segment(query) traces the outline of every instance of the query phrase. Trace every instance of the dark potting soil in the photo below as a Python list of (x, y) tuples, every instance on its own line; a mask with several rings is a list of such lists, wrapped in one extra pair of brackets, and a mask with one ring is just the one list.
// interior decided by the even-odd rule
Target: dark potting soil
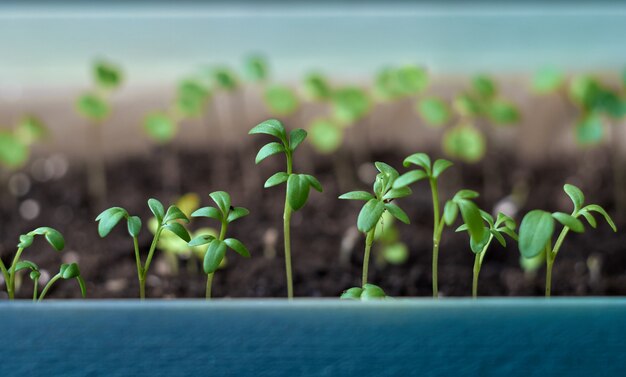
[[(121, 206), (145, 220), (140, 242), (144, 260), (152, 237), (144, 226), (151, 215), (145, 201), (153, 196), (167, 204), (183, 193), (196, 192), (202, 199), (201, 206), (212, 205), (208, 193), (217, 190), (229, 191), (234, 205), (248, 207), (250, 216), (237, 221), (229, 228), (229, 236), (238, 238), (248, 246), (253, 257), (247, 260), (232, 252), (227, 253), (227, 265), (216, 273), (213, 283), (213, 297), (284, 297), (286, 293), (282, 239), (282, 213), (284, 202), (284, 186), (263, 190), (263, 181), (276, 171), (283, 170), (284, 160), (279, 157), (269, 158), (256, 168), (253, 163), (256, 150), (249, 144), (245, 152), (205, 151), (179, 151), (175, 164), (180, 166), (180, 183), (162, 179), (164, 163), (160, 158), (135, 157), (108, 164), (108, 185), (107, 206)], [(5, 195), (0, 226), (2, 259), (8, 264), (20, 234), (44, 225), (56, 228), (65, 235), (67, 247), (62, 253), (53, 252), (43, 240), (38, 240), (22, 256), (37, 263), (52, 276), (62, 262), (77, 261), (87, 282), (88, 298), (133, 298), (139, 295), (132, 244), (122, 223), (107, 239), (99, 239), (94, 218), (103, 208), (90, 208), (82, 167), (75, 164), (67, 175), (55, 181), (36, 183), (25, 197), (12, 200)], [(360, 285), (364, 237), (355, 233), (356, 218), (363, 202), (341, 201), (336, 198), (345, 191), (370, 189), (375, 172), (370, 161), (381, 160), (399, 168), (406, 154), (391, 150), (374, 153), (344, 153), (342, 162), (333, 157), (319, 156), (304, 148), (296, 158), (295, 171), (315, 173), (324, 186), (324, 193), (311, 192), (308, 204), (292, 217), (292, 246), (295, 295), (301, 297), (337, 297), (344, 289)], [(567, 181), (583, 188), (588, 202), (603, 205), (613, 215), (612, 184), (608, 156), (598, 152), (592, 169), (585, 162), (560, 159), (546, 162), (538, 167), (523, 166), (501, 151), (489, 162), (470, 165), (457, 164), (442, 176), (442, 202), (460, 188), (474, 189), (484, 194), (477, 201), (481, 207), (491, 212), (497, 203), (512, 193), (512, 201), (519, 204), (517, 221), (530, 209), (571, 212), (571, 203), (561, 188)], [(626, 239), (623, 232), (614, 233), (600, 218), (597, 230), (588, 226), (585, 234), (570, 234), (556, 260), (553, 275), (553, 295), (626, 295)], [(411, 217), (412, 225), (394, 223), (409, 251), (408, 261), (399, 265), (371, 262), (369, 281), (380, 286), (391, 296), (431, 296), (432, 203), (428, 184), (421, 182), (414, 186), (414, 194), (397, 202)], [(505, 248), (494, 242), (485, 259), (480, 277), (479, 292), (480, 296), (531, 296), (544, 294), (544, 267), (533, 273), (520, 269), (518, 247), (512, 242)], [(158, 252), (147, 281), (147, 297), (152, 298), (203, 298), (206, 277), (201, 273), (201, 261), (194, 259), (180, 261), (178, 274), (173, 274), (163, 253)], [(470, 252), (467, 235), (447, 228), (444, 234), (439, 257), (439, 291), (444, 296), (470, 296), (474, 255)], [(79, 298), (79, 289), (74, 281), (59, 281), (49, 294), (49, 298)], [(27, 198), (40, 205), (40, 215), (34, 220), (22, 220), (16, 207)], [(25, 274), (19, 297), (30, 298), (32, 286)], [(207, 218), (192, 221), (191, 228), (218, 226)], [(493, 185), (484, 185), (485, 171)], [(618, 228), (624, 223), (617, 218)], [(374, 253), (381, 249), (374, 244)]]

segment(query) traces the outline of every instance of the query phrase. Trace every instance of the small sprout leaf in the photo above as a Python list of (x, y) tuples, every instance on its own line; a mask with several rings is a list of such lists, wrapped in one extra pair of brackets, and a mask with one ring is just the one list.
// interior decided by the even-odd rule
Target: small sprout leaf
[(289, 177), (289, 175), (285, 172), (278, 172), (273, 175), (269, 178), (267, 179), (264, 185), (265, 188), (269, 188), (283, 183), (287, 181)]
[(164, 229), (166, 229), (173, 233), (177, 236), (183, 240), (187, 242), (190, 242), (191, 238), (184, 226), (177, 222), (171, 222), (164, 226)]
[(420, 115), (428, 125), (435, 126), (441, 126), (445, 124), (450, 120), (451, 116), (451, 112), (447, 104), (443, 100), (433, 97), (428, 98), (421, 99), (417, 104), (417, 110)]
[(26, 163), (30, 154), (28, 146), (18, 139), (13, 133), (0, 131), (0, 166), (4, 166), (10, 169), (15, 169), (20, 167)]
[(214, 273), (219, 267), (224, 257), (227, 248), (226, 244), (222, 241), (215, 239), (210, 242), (204, 257), (203, 266), (204, 272), (207, 274)]
[(513, 239), (513, 240), (518, 241), (518, 236), (515, 232), (515, 231), (509, 228), (505, 227), (503, 227), (496, 229), (498, 232), (506, 234)]
[(472, 85), (474, 89), (479, 95), (485, 99), (488, 99), (494, 97), (496, 93), (496, 87), (494, 81), (490, 78), (484, 75), (480, 75), (475, 77), (472, 81)]
[(155, 113), (147, 116), (144, 121), (144, 129), (148, 135), (158, 143), (164, 143), (173, 139), (176, 134), (177, 126), (175, 122), (165, 113)]
[(386, 298), (386, 295), (384, 291), (378, 286), (371, 284), (366, 284), (363, 286), (363, 290), (361, 296), (361, 300), (365, 301), (370, 300), (375, 300), (382, 299)]
[(103, 88), (108, 89), (115, 89), (121, 84), (122, 80), (122, 74), (120, 68), (108, 62), (102, 61), (98, 61), (94, 66), (94, 74), (97, 85)]
[(543, 94), (554, 92), (563, 86), (565, 80), (565, 76), (563, 72), (553, 67), (544, 67), (536, 72), (532, 80), (532, 88), (536, 93)]
[(540, 210), (533, 210), (525, 215), (521, 223), (519, 230), (519, 240), (518, 244), (520, 252), (524, 258), (532, 258), (542, 253), (548, 244), (551, 241), (554, 230), (554, 220), (550, 213)]
[(208, 207), (199, 208), (198, 210), (194, 211), (191, 215), (191, 217), (202, 217), (211, 218), (220, 221), (222, 221), (223, 217), (222, 213), (217, 208), (208, 206)]
[(309, 140), (313, 147), (320, 153), (325, 154), (329, 154), (336, 151), (340, 147), (344, 137), (342, 129), (330, 120), (322, 119), (317, 119), (310, 124), (309, 129)]
[(299, 105), (299, 101), (298, 98), (292, 89), (288, 87), (279, 85), (275, 85), (267, 88), (264, 93), (264, 99), (267, 106), (273, 114), (284, 116), (289, 115), (296, 111)]
[(223, 191), (218, 191), (208, 194), (211, 198), (216, 204), (222, 213), (224, 217), (228, 216), (231, 206), (231, 197), (227, 192)]
[(493, 235), (496, 240), (504, 247), (506, 247), (506, 241), (499, 231), (492, 229), (489, 232)]
[(128, 217), (127, 222), (128, 231), (131, 237), (138, 237), (139, 234), (142, 226), (142, 222), (140, 218), (136, 216), (132, 216)]
[(371, 199), (375, 199), (373, 195), (367, 192), (363, 191), (352, 191), (339, 196), (339, 199), (357, 200), (361, 200), (368, 201)]
[(110, 111), (109, 105), (102, 99), (98, 96), (94, 94), (86, 94), (79, 97), (76, 106), (78, 112), (86, 118), (98, 121), (104, 120), (108, 115)]
[(581, 209), (584, 203), (585, 198), (583, 192), (577, 187), (573, 185), (569, 184), (565, 184), (564, 186), (564, 190), (568, 196), (569, 196), (572, 201), (574, 205), (574, 211), (577, 211)]
[(151, 211), (154, 215), (158, 222), (160, 223), (162, 222), (165, 215), (165, 212), (163, 204), (159, 201), (156, 199), (152, 198), (148, 200), (148, 205)]
[(428, 177), (426, 172), (422, 170), (414, 170), (406, 173), (402, 175), (395, 180), (393, 184), (393, 188), (395, 189), (407, 186), (418, 181)]
[(376, 199), (370, 199), (362, 208), (358, 216), (357, 222), (357, 226), (358, 230), (364, 233), (368, 232), (376, 226), (385, 210), (385, 205), (383, 202)]
[(86, 284), (82, 276), (78, 276), (77, 278), (76, 276), (77, 281), (78, 281), (81, 292), (82, 299), (86, 297)]
[(185, 214), (177, 207), (173, 205), (168, 208), (168, 209), (163, 219), (164, 224), (165, 223), (169, 223), (175, 220), (180, 220), (188, 224), (189, 220)]
[(454, 202), (451, 200), (449, 200), (445, 203), (443, 217), (444, 217), (444, 221), (446, 225), (451, 226), (455, 221), (458, 215), (458, 205)]
[(464, 200), (474, 199), (478, 197), (479, 197), (479, 193), (475, 191), (466, 189), (462, 189), (456, 193), (453, 199), (454, 200), (456, 201), (466, 199)]
[(422, 167), (428, 175), (431, 175), (431, 162), (430, 158), (427, 154), (423, 153), (416, 153), (404, 159), (403, 166), (408, 168), (412, 164)]
[(246, 216), (250, 213), (249, 210), (243, 207), (234, 207), (229, 213), (227, 218), (227, 222), (230, 223), (238, 219)]
[(118, 207), (113, 207), (101, 213), (96, 220), (98, 221), (98, 232), (100, 237), (102, 238), (106, 237), (119, 222), (123, 218), (128, 216), (126, 211)]
[(594, 211), (602, 215), (605, 219), (614, 232), (618, 232), (615, 224), (612, 219), (604, 209), (598, 205), (592, 204), (585, 207), (583, 208), (587, 210), (588, 211)]
[(309, 181), (305, 178), (298, 174), (291, 174), (288, 179), (287, 184), (287, 199), (290, 205), (294, 211), (301, 209), (306, 203), (309, 193), (310, 189), (310, 185)]
[(324, 77), (319, 74), (313, 73), (306, 76), (304, 80), (303, 87), (304, 93), (307, 98), (314, 101), (329, 100), (332, 94), (332, 90), (329, 83)]
[(481, 216), (478, 208), (475, 203), (464, 199), (457, 202), (460, 210), (463, 220), (468, 226), (468, 231), (471, 238), (475, 241), (479, 241), (483, 239), (486, 233), (485, 228), (483, 224), (483, 220)]
[(188, 242), (188, 246), (193, 247), (204, 245), (209, 243), (216, 238), (212, 235), (205, 234), (207, 235), (200, 235), (195, 237)]
[(589, 224), (592, 228), (596, 228), (597, 226), (597, 222), (591, 213), (585, 210), (584, 210), (580, 212), (585, 218)]
[(15, 271), (19, 271), (25, 269), (29, 269), (32, 271), (39, 271), (39, 267), (33, 262), (26, 260), (21, 260), (16, 264)]
[(272, 142), (265, 145), (261, 148), (257, 154), (255, 159), (255, 163), (258, 164), (268, 157), (276, 154), (285, 152), (285, 147), (281, 144), (277, 142)]
[(353, 287), (348, 289), (341, 294), (340, 299), (349, 300), (360, 300), (362, 292), (363, 292), (363, 288), (357, 287)]
[(484, 137), (481, 132), (472, 126), (468, 125), (460, 125), (446, 131), (443, 138), (443, 146), (444, 150), (449, 156), (460, 159), (466, 162), (471, 163), (477, 162), (483, 158), (486, 150), (486, 142)]
[[(470, 247), (472, 251), (474, 254), (478, 254), (484, 251), (486, 246), (489, 244), (490, 240), (490, 233), (488, 229), (483, 227), (483, 236), (478, 240), (473, 239), (475, 238), (470, 238)], [(468, 229), (469, 231), (469, 226)]]
[(390, 190), (383, 196), (383, 200), (391, 200), (401, 198), (408, 196), (412, 193), (412, 190), (408, 187), (406, 186), (395, 189)]
[(285, 128), (281, 122), (275, 119), (271, 119), (263, 122), (259, 124), (250, 130), (248, 134), (265, 134), (273, 136), (279, 139), (284, 143), (288, 142)]
[(591, 112), (577, 121), (576, 126), (576, 139), (579, 144), (583, 146), (595, 145), (602, 141), (604, 134), (604, 121), (600, 114), (596, 112)]
[(512, 124), (518, 122), (520, 118), (520, 114), (518, 109), (514, 105), (509, 102), (505, 100), (500, 99), (496, 99), (488, 103), (486, 111), (489, 118), (495, 123), (501, 125), (505, 125)]
[(305, 140), (307, 136), (307, 132), (305, 130), (301, 129), (296, 129), (290, 132), (289, 141), (289, 148), (293, 151)]
[(410, 221), (407, 214), (399, 207), (397, 205), (390, 203), (386, 203), (385, 208), (396, 218), (402, 222), (406, 224), (410, 224)]
[(62, 278), (65, 279), (69, 279), (76, 278), (80, 275), (80, 271), (78, 266), (77, 263), (73, 263), (69, 264), (63, 264), (60, 269), (60, 273)]
[(314, 188), (315, 190), (319, 192), (323, 192), (323, 188), (321, 184), (318, 179), (311, 175), (305, 174), (301, 174), (300, 176), (308, 181), (310, 186)]
[(32, 245), (34, 238), (32, 235), (26, 234), (22, 234), (24, 235), (20, 235), (19, 240), (20, 241), (17, 246), (19, 248), (25, 249)]
[(560, 212), (556, 212), (551, 215), (558, 221), (563, 225), (569, 228), (573, 231), (579, 233), (584, 232), (584, 227), (583, 223), (579, 220), (568, 214)]
[(446, 170), (451, 166), (453, 165), (453, 163), (447, 160), (443, 159), (439, 159), (434, 162), (432, 173), (432, 177), (436, 179)]
[(243, 243), (242, 244), (239, 240), (232, 238), (228, 238), (224, 240), (224, 242), (227, 246), (242, 256), (246, 258), (250, 258), (250, 254), (248, 250)]
[(245, 64), (245, 68), (246, 76), (251, 80), (255, 82), (263, 81), (267, 79), (269, 75), (269, 71), (267, 63), (265, 59), (261, 56), (254, 55), (246, 59)]
[(462, 224), (462, 225), (458, 227), (455, 231), (456, 232), (467, 231), (468, 229), (468, 228), (467, 224)]

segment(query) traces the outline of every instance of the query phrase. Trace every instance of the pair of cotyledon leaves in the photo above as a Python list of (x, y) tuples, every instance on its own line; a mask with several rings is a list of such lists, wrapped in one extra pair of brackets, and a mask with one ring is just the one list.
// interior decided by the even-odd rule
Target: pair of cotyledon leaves
[[(289, 160), (297, 147), (304, 141), (307, 136), (307, 132), (302, 129), (298, 129), (292, 130), (288, 135), (285, 128), (279, 120), (272, 119), (261, 123), (250, 130), (249, 134), (266, 134), (277, 138), (280, 142), (271, 142), (262, 147), (257, 154), (255, 161), (257, 164), (270, 156), (281, 153), (285, 154)], [(268, 178), (264, 185), (265, 189), (271, 187), (287, 182), (287, 201), (292, 209), (296, 211), (302, 208), (307, 202), (311, 187), (319, 192), (324, 191), (321, 184), (313, 175), (282, 172), (278, 172)]]
[[(204, 245), (208, 245), (203, 262), (203, 269), (206, 274), (214, 273), (218, 269), (224, 258), (227, 248), (230, 248), (242, 256), (248, 258), (250, 257), (250, 253), (243, 243), (234, 238), (219, 239), (212, 235), (208, 234), (204, 234), (196, 237), (187, 244), (192, 247)], [(202, 217), (211, 218), (219, 221), (223, 227), (232, 222), (249, 214), (248, 209), (241, 207), (233, 207), (231, 204), (231, 198), (229, 194), (223, 191), (217, 191), (210, 194), (211, 199), (214, 201), (217, 207), (213, 207), (209, 206), (198, 209), (191, 214), (191, 217)]]
[(525, 215), (521, 223), (519, 231), (519, 240), (518, 244), (521, 255), (526, 258), (531, 258), (538, 255), (549, 247), (552, 239), (555, 228), (555, 220), (571, 230), (578, 233), (584, 232), (584, 225), (579, 219), (580, 215), (584, 217), (591, 227), (595, 228), (597, 223), (592, 213), (595, 212), (603, 216), (614, 232), (618, 231), (613, 221), (606, 211), (598, 205), (594, 204), (584, 205), (584, 194), (578, 187), (566, 183), (564, 190), (574, 204), (574, 209), (571, 215), (566, 213), (558, 212), (551, 213), (541, 210), (534, 210)]

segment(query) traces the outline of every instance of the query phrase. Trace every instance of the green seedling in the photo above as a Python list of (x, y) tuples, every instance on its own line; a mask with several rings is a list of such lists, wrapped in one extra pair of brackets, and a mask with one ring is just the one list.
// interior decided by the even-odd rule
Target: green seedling
[(369, 261), (372, 245), (374, 241), (376, 228), (377, 224), (381, 221), (383, 214), (387, 211), (396, 218), (406, 224), (410, 223), (409, 219), (405, 212), (398, 206), (392, 202), (393, 200), (411, 195), (411, 189), (405, 186), (397, 188), (393, 188), (394, 183), (400, 176), (396, 169), (382, 162), (376, 162), (375, 165), (379, 172), (376, 177), (373, 187), (373, 194), (363, 191), (353, 191), (339, 196), (339, 199), (362, 200), (366, 202), (359, 214), (357, 220), (357, 229), (366, 235), (364, 258), (362, 272), (362, 288), (367, 284)]
[(166, 230), (187, 242), (191, 240), (190, 235), (182, 224), (190, 222), (187, 216), (177, 207), (173, 205), (165, 211), (162, 203), (155, 199), (148, 199), (148, 205), (155, 218), (157, 219), (157, 226), (145, 263), (142, 263), (139, 248), (139, 243), (138, 239), (142, 225), (141, 219), (137, 216), (131, 216), (124, 208), (118, 207), (112, 207), (102, 212), (96, 219), (98, 223), (98, 233), (101, 238), (106, 237), (121, 220), (125, 218), (127, 225), (127, 230), (133, 241), (139, 285), (139, 295), (141, 300), (145, 299), (145, 285), (148, 271), (162, 232)]
[(420, 168), (407, 172), (395, 180), (393, 184), (394, 189), (400, 189), (423, 179), (427, 179), (430, 185), (433, 205), (433, 238), (432, 261), (432, 279), (433, 297), (438, 298), (438, 257), (440, 244), (443, 231), (445, 225), (451, 226), (455, 222), (459, 212), (468, 229), (471, 238), (476, 244), (484, 239), (486, 232), (479, 208), (471, 201), (479, 196), (477, 192), (469, 190), (461, 190), (455, 194), (453, 198), (446, 202), (442, 213), (439, 199), (438, 180), (441, 174), (453, 164), (449, 161), (440, 158), (432, 164), (429, 156), (423, 153), (415, 153), (404, 160), (404, 166), (416, 165)]
[(406, 97), (416, 96), (425, 90), (429, 84), (429, 78), (426, 70), (422, 67), (415, 65), (406, 65), (399, 68), (387, 67), (382, 69), (376, 76), (374, 80), (373, 89), (374, 96), (377, 100), (384, 101), (397, 100)]
[(307, 132), (302, 129), (294, 129), (287, 136), (287, 132), (281, 121), (271, 119), (261, 123), (250, 130), (249, 134), (264, 134), (272, 136), (279, 141), (266, 144), (260, 149), (255, 159), (255, 164), (259, 163), (268, 157), (277, 154), (284, 154), (286, 158), (286, 171), (276, 173), (265, 181), (264, 187), (268, 188), (287, 182), (283, 218), (283, 222), (286, 274), (288, 298), (293, 298), (293, 286), (291, 262), (290, 227), (292, 212), (301, 209), (307, 202), (311, 187), (319, 192), (323, 191), (322, 185), (313, 175), (293, 173), (293, 154), (298, 146), (307, 138)]
[(379, 266), (385, 266), (386, 264), (397, 265), (402, 265), (408, 260), (409, 254), (408, 248), (406, 244), (400, 241), (400, 236), (398, 228), (395, 223), (395, 218), (389, 211), (384, 212), (376, 228), (374, 236), (374, 241), (380, 246), (374, 250), (376, 256), (375, 263)]
[(40, 119), (31, 115), (27, 115), (21, 119), (15, 127), (9, 130), (0, 130), (0, 165), (10, 170), (14, 170), (23, 166), (27, 162), (30, 155), (30, 149), (32, 145), (44, 139), (48, 136), (48, 130)]
[[(615, 233), (617, 229), (611, 218), (603, 208), (595, 204), (584, 205), (585, 198), (583, 192), (575, 186), (566, 183), (564, 190), (573, 202), (574, 208), (571, 214), (559, 212), (549, 213), (542, 210), (532, 210), (524, 216), (519, 229), (519, 251), (524, 258), (533, 258), (545, 252), (546, 268), (546, 277), (545, 296), (549, 297), (551, 292), (552, 268), (556, 257), (567, 235), (570, 230), (579, 233), (584, 233), (584, 224), (579, 219), (580, 215), (584, 217), (591, 227), (595, 228), (598, 224), (592, 214), (594, 212), (601, 214)], [(563, 228), (553, 246), (552, 241), (555, 228), (555, 220), (562, 224)]]
[(303, 84), (303, 90), (305, 98), (309, 101), (320, 102), (326, 102), (330, 100), (332, 96), (333, 90), (331, 85), (327, 79), (323, 75), (319, 73), (311, 73), (304, 77)]
[(259, 55), (251, 55), (245, 60), (244, 69), (246, 78), (251, 81), (255, 83), (263, 83), (269, 79), (269, 68), (265, 58)]
[(37, 236), (43, 236), (50, 246), (57, 251), (62, 251), (65, 246), (65, 240), (61, 233), (52, 228), (46, 227), (41, 227), (20, 236), (15, 255), (11, 264), (7, 268), (2, 260), (0, 260), (0, 269), (3, 275), (8, 295), (10, 300), (15, 299), (16, 289), (16, 277), (18, 272), (24, 270), (29, 270), (29, 276), (34, 283), (33, 296), (33, 301), (41, 301), (55, 282), (61, 278), (66, 279), (76, 278), (79, 284), (83, 298), (86, 296), (85, 282), (81, 276), (77, 263), (61, 265), (61, 271), (48, 282), (38, 297), (38, 291), (39, 281), (41, 274), (39, 267), (34, 263), (30, 261), (21, 259), (22, 253), (32, 245)]
[(229, 248), (246, 258), (250, 258), (250, 253), (243, 243), (234, 238), (225, 238), (228, 227), (230, 223), (249, 214), (248, 209), (241, 207), (231, 207), (231, 196), (223, 191), (217, 191), (210, 194), (211, 199), (215, 202), (216, 207), (203, 207), (193, 212), (191, 216), (195, 218), (200, 217), (212, 218), (220, 222), (221, 228), (218, 238), (211, 234), (203, 234), (192, 239), (189, 243), (190, 248), (204, 245), (208, 245), (203, 262), (203, 268), (206, 275), (207, 273), (206, 293), (205, 298), (210, 300), (211, 296), (212, 283), (214, 274), (223, 262), (227, 248)]
[(343, 292), (339, 299), (348, 300), (359, 300), (364, 301), (385, 299), (389, 298), (382, 289), (378, 286), (373, 284), (368, 283), (361, 287), (356, 287), (350, 288)]
[(96, 86), (90, 91), (79, 96), (75, 105), (77, 112), (89, 121), (94, 126), (90, 128), (89, 133), (92, 145), (89, 150), (89, 154), (93, 156), (87, 169), (87, 180), (89, 192), (93, 203), (100, 205), (104, 204), (107, 190), (106, 175), (106, 169), (102, 149), (102, 133), (101, 126), (111, 113), (111, 107), (110, 98), (113, 93), (122, 84), (123, 76), (119, 67), (109, 62), (103, 61), (97, 61), (93, 67), (93, 78)]
[[(506, 241), (503, 235), (507, 235), (517, 242), (518, 237), (515, 232), (516, 224), (514, 220), (508, 216), (499, 212), (495, 220), (489, 213), (481, 210), (480, 213), (482, 218), (486, 224), (483, 239), (478, 242), (470, 237), (470, 248), (475, 255), (475, 259), (473, 268), (472, 297), (476, 298), (478, 294), (478, 279), (484, 258), (489, 247), (494, 238), (504, 247), (506, 247)], [(469, 228), (468, 224), (464, 224), (457, 228), (456, 232), (467, 231)]]
[(350, 126), (366, 116), (371, 109), (371, 102), (367, 94), (363, 89), (356, 87), (344, 87), (334, 91), (331, 98), (333, 120), (345, 127)]
[(285, 85), (274, 84), (267, 87), (264, 92), (264, 101), (271, 114), (275, 116), (287, 116), (293, 114), (299, 107), (300, 103), (295, 91)]

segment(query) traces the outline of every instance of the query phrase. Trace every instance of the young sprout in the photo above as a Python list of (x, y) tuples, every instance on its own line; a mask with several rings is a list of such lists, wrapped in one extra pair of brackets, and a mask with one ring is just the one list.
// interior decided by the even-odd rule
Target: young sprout
[(37, 118), (33, 116), (27, 115), (20, 120), (16, 127), (10, 130), (0, 130), (0, 165), (12, 170), (22, 167), (28, 160), (30, 153), (30, 147), (37, 142), (42, 140), (48, 135), (48, 131), (44, 124)]
[(288, 298), (293, 298), (293, 286), (291, 262), (290, 227), (292, 212), (301, 209), (307, 202), (311, 187), (319, 192), (323, 191), (322, 185), (313, 175), (293, 173), (293, 154), (298, 146), (306, 139), (307, 132), (302, 129), (294, 129), (287, 136), (287, 132), (281, 121), (271, 119), (261, 123), (250, 130), (248, 134), (264, 134), (272, 136), (280, 141), (268, 143), (260, 149), (254, 163), (259, 163), (268, 157), (277, 154), (284, 154), (286, 158), (286, 171), (276, 173), (265, 181), (264, 187), (268, 188), (287, 182), (283, 218), (283, 222), (286, 274)]
[(363, 285), (363, 287), (353, 287), (348, 289), (341, 294), (340, 299), (349, 300), (360, 300), (364, 301), (386, 299), (388, 297), (382, 289), (378, 286), (373, 284), (368, 283)]
[(339, 199), (360, 200), (366, 201), (359, 214), (357, 220), (357, 226), (358, 230), (366, 235), (364, 257), (362, 273), (362, 287), (366, 286), (367, 282), (369, 261), (371, 248), (373, 243), (377, 224), (379, 223), (384, 213), (387, 211), (396, 218), (406, 224), (410, 223), (409, 219), (405, 212), (398, 206), (391, 202), (395, 199), (405, 197), (411, 194), (411, 189), (405, 186), (397, 188), (393, 188), (394, 183), (400, 176), (396, 169), (382, 162), (376, 162), (375, 165), (379, 172), (376, 177), (373, 187), (373, 194), (363, 191), (353, 191), (339, 196)]
[(230, 223), (249, 214), (248, 209), (241, 207), (231, 207), (231, 196), (223, 191), (216, 191), (209, 195), (218, 208), (209, 206), (198, 209), (192, 213), (191, 217), (205, 217), (217, 220), (221, 223), (221, 229), (218, 237), (208, 234), (197, 236), (188, 243), (190, 247), (195, 247), (203, 245), (208, 245), (203, 262), (203, 268), (206, 275), (207, 273), (206, 293), (206, 299), (211, 299), (211, 292), (213, 276), (222, 263), (227, 248), (229, 248), (246, 258), (251, 257), (248, 249), (238, 240), (234, 238), (225, 238), (228, 227)]
[(429, 156), (423, 153), (415, 153), (404, 160), (404, 166), (416, 165), (420, 168), (408, 172), (397, 178), (393, 184), (394, 189), (399, 189), (426, 178), (430, 183), (433, 207), (433, 238), (432, 261), (432, 279), (433, 297), (438, 298), (438, 256), (442, 233), (445, 225), (451, 226), (455, 221), (460, 210), (463, 221), (467, 226), (471, 239), (477, 243), (484, 239), (485, 231), (479, 209), (471, 200), (477, 198), (479, 193), (469, 190), (461, 190), (455, 194), (453, 198), (446, 202), (442, 213), (439, 200), (438, 183), (439, 176), (453, 164), (449, 161), (440, 158), (432, 164)]
[[(60, 276), (56, 276), (51, 279), (45, 287), (40, 296), (38, 298), (38, 284), (41, 274), (38, 266), (34, 263), (30, 261), (20, 259), (24, 250), (31, 246), (36, 236), (43, 236), (53, 249), (57, 251), (62, 251), (65, 245), (65, 240), (61, 233), (52, 228), (46, 227), (40, 227), (28, 233), (21, 235), (17, 246), (17, 250), (10, 266), (7, 269), (5, 265), (0, 259), (0, 270), (3, 275), (8, 295), (10, 300), (15, 299), (16, 289), (16, 274), (22, 270), (30, 270), (29, 276), (34, 283), (33, 296), (33, 301), (42, 300), (55, 281), (61, 278), (70, 279), (75, 277), (78, 281), (81, 289), (82, 297), (86, 296), (85, 284), (81, 276), (77, 264), (73, 263), (70, 265), (62, 264)], [(72, 266), (71, 275), (69, 272), (63, 275), (68, 266)]]
[[(551, 292), (552, 268), (556, 257), (569, 230), (579, 233), (584, 233), (584, 225), (578, 218), (582, 215), (591, 227), (595, 228), (598, 224), (591, 213), (596, 212), (603, 216), (615, 233), (617, 229), (611, 218), (603, 208), (595, 204), (584, 205), (584, 194), (578, 187), (565, 183), (564, 190), (574, 204), (574, 209), (570, 215), (560, 212), (549, 213), (542, 210), (532, 210), (524, 216), (519, 229), (519, 251), (524, 258), (533, 258), (545, 252), (546, 266), (546, 277), (545, 296), (549, 297)], [(554, 245), (551, 244), (555, 228), (555, 220), (562, 224), (563, 228)]]
[(107, 118), (111, 112), (110, 97), (114, 90), (119, 88), (123, 79), (120, 68), (110, 62), (102, 61), (97, 61), (93, 67), (93, 76), (95, 83), (95, 88), (87, 93), (83, 94), (77, 99), (76, 106), (77, 112), (91, 122), (93, 126), (89, 131), (90, 137), (93, 144), (89, 153), (94, 155), (87, 170), (87, 180), (89, 192), (93, 203), (100, 205), (104, 203), (106, 196), (106, 168), (102, 154), (102, 146), (101, 125)]
[(167, 213), (164, 209), (162, 203), (152, 198), (148, 200), (148, 205), (155, 218), (157, 219), (157, 228), (150, 247), (145, 263), (142, 263), (140, 254), (138, 237), (142, 226), (142, 220), (137, 216), (131, 216), (124, 208), (118, 207), (112, 207), (102, 212), (96, 219), (98, 223), (98, 233), (101, 238), (105, 238), (122, 219), (126, 220), (128, 233), (133, 240), (139, 286), (140, 298), (145, 300), (145, 285), (148, 271), (161, 235), (164, 230), (171, 232), (186, 242), (190, 242), (190, 235), (181, 223), (188, 223), (189, 219), (185, 215), (179, 208), (173, 205), (168, 208)]
[[(42, 291), (37, 301), (43, 300), (48, 291), (57, 280), (62, 279), (67, 280), (76, 279), (79, 285), (83, 299), (86, 295), (86, 288), (84, 280), (81, 276), (79, 268), (76, 262), (70, 264), (62, 264), (58, 273), (54, 276), (51, 279), (46, 285)], [(33, 271), (31, 274), (31, 279), (32, 277)], [(35, 300), (35, 293), (33, 300)]]
[[(508, 216), (499, 212), (495, 220), (490, 214), (484, 211), (480, 210), (481, 217), (487, 225), (485, 230), (483, 239), (477, 242), (470, 237), (470, 247), (475, 256), (473, 271), (472, 293), (472, 297), (476, 298), (478, 294), (478, 280), (481, 267), (488, 248), (494, 238), (504, 247), (506, 247), (506, 241), (502, 234), (506, 234), (517, 242), (518, 237), (515, 232), (516, 224), (514, 220)], [(464, 224), (457, 228), (457, 232), (468, 230), (468, 224)]]
[(275, 84), (266, 88), (264, 92), (264, 100), (266, 105), (272, 114), (276, 116), (287, 116), (293, 114), (298, 108), (300, 104), (296, 93), (290, 88), (283, 85)]

